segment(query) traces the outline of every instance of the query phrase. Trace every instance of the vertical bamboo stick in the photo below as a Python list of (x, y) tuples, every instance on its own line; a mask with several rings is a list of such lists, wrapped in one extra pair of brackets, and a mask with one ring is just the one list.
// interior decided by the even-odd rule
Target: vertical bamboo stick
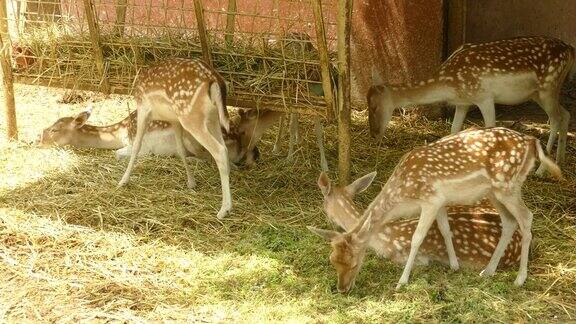
[(230, 47), (232, 46), (233, 42), (235, 27), (235, 20), (237, 9), (237, 7), (236, 0), (229, 0), (228, 3), (227, 17), (226, 28), (226, 33), (225, 38), (227, 46)]
[(110, 92), (110, 87), (107, 79), (105, 73), (105, 69), (104, 58), (102, 49), (100, 41), (100, 35), (99, 30), (94, 11), (93, 0), (84, 0), (85, 13), (89, 29), (91, 40), (92, 45), (94, 52), (96, 62), (96, 66), (101, 77), (102, 78), (101, 91), (107, 94)]
[(7, 124), (7, 140), (18, 140), (18, 134), (14, 93), (12, 67), (10, 53), (11, 42), (8, 29), (6, 0), (0, 0), (0, 47), (1, 51), (0, 56), (0, 63), (2, 70), (5, 101), (5, 116)]
[(127, 4), (127, 0), (117, 0), (116, 7), (116, 20), (115, 33), (120, 36), (124, 35), (125, 24), (126, 18)]
[(207, 37), (207, 32), (204, 17), (204, 12), (201, 0), (194, 0), (194, 4), (197, 23), (200, 41), (202, 49), (204, 59), (208, 64), (212, 65), (212, 59)]
[(337, 22), (339, 73), (338, 99), (338, 125), (339, 147), (339, 180), (342, 185), (348, 184), (350, 173), (350, 124), (351, 122), (350, 109), (351, 100), (350, 95), (350, 40), (351, 20), (353, 0), (338, 0), (338, 9)]
[(19, 1), (17, 4), (17, 10), (16, 15), (18, 30), (18, 35), (24, 32), (24, 31), (26, 24), (26, 19), (27, 7), (28, 1)]
[(329, 60), (324, 23), (321, 0), (313, 0), (312, 2), (315, 19), (317, 42), (318, 50), (320, 59), (322, 82), (324, 97), (327, 106), (326, 111), (326, 115), (329, 121), (331, 121), (333, 117), (333, 96), (330, 69), (330, 60)]

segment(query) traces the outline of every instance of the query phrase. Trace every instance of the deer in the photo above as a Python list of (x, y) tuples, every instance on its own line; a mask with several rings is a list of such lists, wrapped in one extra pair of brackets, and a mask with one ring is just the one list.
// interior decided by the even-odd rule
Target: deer
[[(284, 35), (280, 38), (272, 36), (268, 40), (268, 45), (281, 50), (284, 57), (300, 60), (311, 56), (318, 55), (318, 50), (315, 48), (309, 35), (305, 33), (295, 32), (291, 32)], [(293, 158), (295, 145), (301, 142), (299, 127), (299, 113), (291, 112), (286, 115), (279, 115), (279, 125), (273, 149), (273, 153), (277, 154), (280, 152), (281, 142), (284, 132), (284, 124), (286, 123), (289, 127), (289, 145), (287, 157), (289, 161)], [(323, 142), (323, 129), (320, 115), (314, 115), (314, 119), (315, 133), (320, 155), (320, 166), (322, 171), (327, 171), (328, 167)], [(324, 96), (324, 90), (320, 83), (308, 84), (308, 90), (315, 95), (320, 96)], [(337, 70), (331, 65), (331, 81), (335, 89), (337, 82)], [(308, 75), (309, 71), (306, 77), (310, 77), (310, 81), (314, 81), (318, 82), (322, 81), (320, 75)]]
[(413, 149), (402, 157), (380, 192), (364, 212), (357, 226), (346, 232), (327, 236), (333, 246), (330, 260), (338, 274), (338, 290), (343, 293), (351, 289), (361, 268), (367, 247), (371, 239), (384, 225), (401, 218), (406, 218), (419, 213), (418, 222), (411, 239), (410, 250), (403, 272), (396, 286), (397, 290), (407, 283), (419, 249), (435, 219), (445, 243), (450, 267), (455, 271), (459, 266), (452, 240), (446, 205), (470, 205), (485, 197), (489, 199), (500, 215), (502, 224), (501, 236), (487, 265), (480, 274), (485, 277), (493, 275), (517, 227), (521, 235), (520, 263), (515, 285), (520, 286), (526, 281), (529, 249), (532, 237), (531, 228), (533, 215), (522, 199), (521, 189), (525, 180), (534, 167), (536, 160), (555, 178), (563, 180), (562, 172), (557, 164), (547, 157), (537, 139), (502, 127), (480, 129), (471, 128), (453, 135), (449, 135), (427, 145)]
[(227, 149), (223, 136), (223, 131), (230, 132), (230, 122), (226, 104), (226, 85), (224, 80), (218, 72), (207, 63), (200, 59), (192, 59), (176, 58), (158, 62), (140, 71), (135, 82), (134, 96), (137, 108), (137, 126), (129, 162), (125, 172), (117, 186), (121, 187), (126, 185), (134, 168), (135, 162), (150, 120), (160, 120), (170, 123), (174, 131), (177, 153), (181, 157), (187, 177), (187, 184), (189, 188), (195, 188), (195, 181), (191, 170), (187, 163), (183, 135), (186, 130), (198, 143), (207, 150), (216, 162), (220, 176), (222, 193), (222, 202), (221, 207), (217, 214), (217, 219), (222, 219), (232, 210), (232, 202), (229, 179), (230, 168)]
[[(42, 131), (35, 144), (42, 147), (58, 146), (62, 147), (69, 146), (80, 148), (90, 148), (115, 150), (117, 160), (129, 158), (136, 131), (137, 110), (133, 111), (125, 118), (119, 122), (110, 125), (98, 126), (87, 124), (92, 112), (92, 104), (87, 109), (74, 116), (61, 117)], [(249, 122), (251, 127), (259, 127), (262, 123), (240, 118), (236, 124), (232, 123), (231, 131), (223, 134), (229, 154), (230, 162), (236, 164), (241, 163), (245, 157), (250, 156), (250, 167), (254, 166), (259, 157), (259, 152), (256, 141), (248, 137), (252, 132), (263, 132), (263, 130), (256, 130), (250, 129), (244, 124)], [(173, 128), (169, 122), (153, 120), (148, 123), (148, 128), (143, 140), (139, 155), (178, 156)], [(188, 133), (184, 132), (184, 145), (186, 149), (186, 156), (198, 158), (203, 160), (207, 158), (207, 153), (199, 143)], [(242, 142), (251, 144), (250, 151), (243, 147)], [(241, 133), (238, 129), (243, 129), (247, 133)]]
[[(570, 114), (560, 103), (560, 92), (562, 84), (568, 75), (576, 75), (575, 48), (558, 39), (546, 37), (519, 37), (484, 43), (463, 45), (450, 56), (430, 79), (421, 81), (416, 84), (387, 85), (373, 68), (373, 83), (367, 94), (370, 132), (372, 137), (381, 139), (395, 109), (415, 105), (423, 105), (443, 102), (456, 107), (451, 129), (452, 134), (457, 133), (462, 127), (470, 106), (475, 105), (479, 107), (486, 127), (495, 127), (495, 104), (515, 105), (533, 99), (548, 115), (550, 122), (550, 133), (546, 147), (546, 151), (549, 155), (558, 136), (556, 163), (560, 165), (564, 162)], [(542, 175), (543, 168), (536, 171)]]
[[(490, 260), (502, 231), (500, 217), (495, 209), (484, 199), (478, 203), (470, 206), (447, 206), (447, 217), (453, 236), (454, 247), (459, 263), (467, 267), (476, 269), (485, 266)], [(323, 208), (329, 220), (345, 231), (349, 231), (355, 228), (361, 218), (361, 213), (356, 207), (353, 201), (354, 196), (364, 191), (370, 186), (376, 175), (375, 171), (354, 181), (346, 186), (333, 185), (326, 173), (321, 172), (317, 183), (323, 195)], [(401, 265), (405, 264), (409, 254), (410, 238), (416, 229), (417, 219), (405, 219), (382, 224), (368, 240), (368, 246), (380, 256)], [(450, 265), (446, 251), (446, 245), (437, 224), (433, 224), (421, 245), (415, 260), (415, 265), (427, 265), (432, 261)], [(520, 248), (521, 242), (519, 232), (516, 231), (506, 249), (503, 258), (500, 263), (505, 267), (509, 267), (518, 263), (520, 256)], [(339, 235), (339, 232), (308, 227), (311, 231), (328, 240)]]

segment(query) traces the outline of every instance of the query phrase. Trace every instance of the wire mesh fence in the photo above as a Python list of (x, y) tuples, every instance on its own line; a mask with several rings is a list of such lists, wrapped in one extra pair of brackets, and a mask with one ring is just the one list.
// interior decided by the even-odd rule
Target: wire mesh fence
[(230, 96), (230, 104), (243, 107), (262, 107), (285, 111), (330, 115), (331, 91), (336, 85), (336, 24), (337, 10), (335, 1), (309, 0), (209, 0), (7, 0), (7, 21), (11, 39), (14, 73), (17, 81), (78, 89), (94, 89), (120, 93), (130, 93), (136, 75), (141, 68), (161, 59), (172, 57), (201, 57), (210, 62), (227, 80)]

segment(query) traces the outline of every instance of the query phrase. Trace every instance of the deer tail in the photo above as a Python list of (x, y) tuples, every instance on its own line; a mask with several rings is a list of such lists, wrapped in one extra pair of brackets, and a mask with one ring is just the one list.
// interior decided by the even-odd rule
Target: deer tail
[(545, 169), (549, 171), (552, 176), (558, 180), (564, 180), (561, 169), (560, 168), (555, 162), (548, 157), (546, 155), (543, 149), (539, 140), (535, 139), (534, 141), (536, 150), (538, 155), (538, 158)]
[(209, 94), (213, 104), (217, 107), (219, 116), (220, 125), (228, 132), (230, 131), (230, 124), (229, 117), (226, 104), (226, 86), (224, 83), (214, 82), (210, 86)]

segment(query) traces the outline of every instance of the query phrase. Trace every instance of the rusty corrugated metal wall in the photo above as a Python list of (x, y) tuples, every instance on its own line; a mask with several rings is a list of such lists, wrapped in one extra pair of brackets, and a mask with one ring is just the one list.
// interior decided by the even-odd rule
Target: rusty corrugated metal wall
[(426, 78), (440, 65), (442, 57), (443, 31), (443, 0), (355, 0), (354, 5), (354, 12), (352, 30), (351, 66), (353, 101), (355, 108), (364, 108), (366, 104), (365, 96), (371, 83), (371, 65), (376, 66), (386, 81), (397, 83)]

